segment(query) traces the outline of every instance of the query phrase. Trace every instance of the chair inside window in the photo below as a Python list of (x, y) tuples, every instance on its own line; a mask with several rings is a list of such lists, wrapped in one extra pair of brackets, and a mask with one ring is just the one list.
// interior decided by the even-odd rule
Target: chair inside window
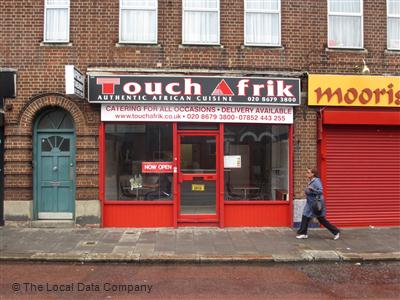
[(120, 190), (122, 194), (123, 198), (127, 198), (130, 199), (134, 198), (137, 199), (138, 197), (138, 191), (136, 191), (136, 189), (131, 190), (131, 185), (129, 179), (130, 181), (131, 176), (127, 175), (121, 175), (119, 178), (119, 182)]
[(224, 196), (225, 194), (225, 200), (243, 200), (243, 196), (240, 195), (233, 192), (232, 191), (230, 184), (227, 182), (226, 181), (225, 187), (225, 191)]
[(172, 179), (170, 175), (166, 174), (160, 174), (160, 176), (156, 176), (157, 180), (157, 186), (156, 186), (150, 191), (145, 193), (145, 200), (155, 200), (162, 199), (171, 198), (172, 194), (171, 189), (172, 191)]

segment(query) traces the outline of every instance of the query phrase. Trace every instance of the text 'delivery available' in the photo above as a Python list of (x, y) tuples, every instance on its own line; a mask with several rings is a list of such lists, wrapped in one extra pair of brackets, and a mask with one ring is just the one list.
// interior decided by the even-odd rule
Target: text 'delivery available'
[(212, 122), (235, 123), (252, 123), (293, 124), (293, 108), (285, 106), (228, 106), (206, 105), (156, 105), (134, 104), (103, 104), (101, 110), (101, 121), (145, 121), (168, 122)]

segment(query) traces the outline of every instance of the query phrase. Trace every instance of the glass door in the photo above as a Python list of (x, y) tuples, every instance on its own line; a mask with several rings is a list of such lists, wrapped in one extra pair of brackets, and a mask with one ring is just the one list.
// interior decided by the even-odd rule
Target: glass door
[(179, 174), (178, 178), (179, 190), (179, 218), (188, 217), (198, 219), (212, 217), (216, 220), (217, 210), (217, 142), (217, 134), (210, 135), (190, 134), (181, 134), (179, 137)]

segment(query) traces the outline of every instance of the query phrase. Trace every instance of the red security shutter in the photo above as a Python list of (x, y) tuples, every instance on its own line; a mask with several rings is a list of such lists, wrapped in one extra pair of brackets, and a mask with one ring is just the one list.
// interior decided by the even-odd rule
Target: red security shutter
[(400, 131), (398, 126), (332, 125), (324, 125), (324, 145), (323, 176), (327, 207), (327, 217), (334, 224), (338, 226), (389, 226), (400, 225)]

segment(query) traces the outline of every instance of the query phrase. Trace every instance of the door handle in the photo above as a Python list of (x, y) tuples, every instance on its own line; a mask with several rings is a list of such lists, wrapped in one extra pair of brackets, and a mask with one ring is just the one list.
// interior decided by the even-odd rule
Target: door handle
[(57, 165), (56, 167), (55, 165), (53, 168), (53, 171), (57, 171), (58, 169)]
[(74, 180), (74, 170), (72, 162), (70, 165), (70, 179), (73, 180)]

